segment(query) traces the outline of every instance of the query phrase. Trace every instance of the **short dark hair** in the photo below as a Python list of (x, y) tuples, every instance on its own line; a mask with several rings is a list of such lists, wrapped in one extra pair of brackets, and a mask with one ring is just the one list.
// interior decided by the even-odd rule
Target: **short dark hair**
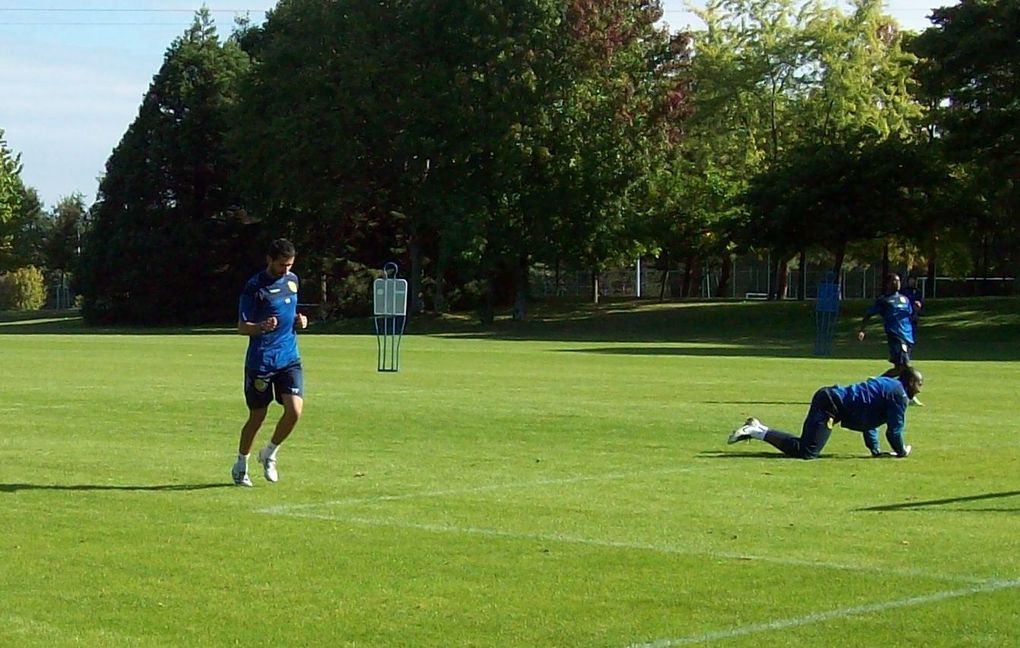
[(919, 383), (923, 383), (923, 375), (918, 369), (911, 365), (904, 367), (899, 375), (899, 378), (905, 387), (910, 381), (915, 381)]
[(267, 253), (270, 258), (275, 260), (278, 259), (294, 258), (296, 255), (296, 251), (294, 245), (289, 240), (282, 238), (277, 238), (270, 245)]

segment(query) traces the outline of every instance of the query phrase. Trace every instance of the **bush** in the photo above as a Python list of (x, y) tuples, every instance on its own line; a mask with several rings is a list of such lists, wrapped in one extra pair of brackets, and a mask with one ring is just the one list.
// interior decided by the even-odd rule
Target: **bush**
[(340, 281), (334, 285), (331, 291), (332, 300), (336, 305), (336, 313), (345, 317), (358, 317), (371, 316), (373, 312), (373, 281), (382, 275), (381, 271), (372, 269), (360, 263), (349, 261), (343, 267)]
[(0, 310), (10, 310), (21, 311), (38, 310), (45, 304), (47, 291), (44, 274), (37, 268), (33, 266), (28, 266), (0, 275)]

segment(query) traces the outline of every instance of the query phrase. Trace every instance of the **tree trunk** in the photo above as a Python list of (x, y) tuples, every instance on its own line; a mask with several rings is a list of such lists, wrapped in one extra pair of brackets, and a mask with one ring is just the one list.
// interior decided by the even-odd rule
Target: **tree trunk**
[(690, 296), (696, 298), (706, 296), (701, 294), (701, 284), (703, 277), (703, 267), (699, 259), (695, 257), (692, 263), (690, 286), (691, 291)]
[(787, 280), (788, 268), (788, 260), (784, 258), (777, 260), (776, 266), (775, 283), (775, 288), (774, 299), (779, 300), (784, 299), (787, 291), (788, 279)]
[(561, 289), (561, 261), (557, 258), (554, 265), (554, 284), (553, 293), (555, 297), (559, 297)]
[(670, 274), (670, 269), (669, 271), (668, 265), (662, 273), (662, 277), (660, 286), (660, 290), (659, 301), (662, 302), (664, 301), (665, 294), (667, 287)]
[(691, 292), (692, 274), (693, 259), (692, 255), (688, 255), (685, 259), (685, 264), (680, 297), (683, 298), (688, 298)]
[(437, 254), (437, 260), (434, 272), (435, 274), (432, 294), (433, 308), (434, 312), (441, 313), (446, 310), (445, 295), (445, 269), (447, 253), (444, 252), (444, 247), (441, 242)]
[(717, 296), (722, 297), (726, 295), (732, 272), (733, 262), (731, 255), (727, 252), (722, 255), (721, 262), (721, 267), (720, 278)]
[(409, 287), (411, 300), (410, 309), (410, 313), (421, 313), (424, 309), (421, 286), (423, 270), (421, 246), (416, 237), (412, 235), (409, 241), (409, 250), (411, 263)]
[(480, 307), (479, 318), (482, 324), (488, 325), (494, 321), (496, 280), (495, 273), (489, 272), (485, 282), (485, 293), (482, 297), (482, 302)]
[(923, 294), (923, 295), (926, 300), (935, 296), (936, 276), (937, 266), (936, 268), (937, 257), (933, 254), (929, 259), (927, 267), (927, 271)]
[(806, 251), (802, 249), (799, 255), (800, 279), (799, 283), (800, 285), (799, 289), (798, 300), (802, 301), (806, 300), (807, 289), (808, 285), (807, 276), (807, 268)]
[(320, 302), (318, 312), (319, 319), (323, 320), (327, 318), (330, 310), (329, 305), (328, 283), (327, 280), (328, 274), (325, 270), (320, 273)]
[(842, 266), (845, 260), (846, 248), (846, 243), (841, 241), (835, 252), (835, 257), (832, 271), (835, 283), (840, 284), (841, 282), (841, 276)]
[(523, 321), (526, 317), (527, 300), (529, 289), (529, 276), (530, 258), (528, 254), (522, 253), (518, 257), (514, 273), (514, 288), (515, 292), (513, 312), (512, 318), (516, 321)]
[(886, 280), (890, 273), (889, 244), (888, 239), (886, 239), (883, 246), (882, 261), (882, 268), (881, 277), (883, 289), (883, 293), (885, 292)]

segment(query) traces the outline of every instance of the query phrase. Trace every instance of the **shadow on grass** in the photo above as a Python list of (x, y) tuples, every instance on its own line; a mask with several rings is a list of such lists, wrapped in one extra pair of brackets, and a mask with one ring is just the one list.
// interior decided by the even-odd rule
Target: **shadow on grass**
[[(772, 451), (740, 451), (732, 450), (730, 451), (722, 450), (716, 451), (702, 451), (698, 453), (698, 458), (733, 459), (781, 459), (795, 461), (806, 461), (803, 459), (790, 457), (776, 450)], [(825, 453), (820, 458), (810, 461), (840, 460), (844, 461), (851, 460), (864, 460), (873, 461), (876, 459), (869, 455), (841, 454), (831, 454)]]
[(237, 335), (236, 327), (228, 325), (180, 326), (88, 326), (76, 311), (56, 311), (48, 312), (43, 311), (28, 313), (0, 313), (0, 335), (132, 335), (195, 335), (228, 334)]
[(707, 400), (701, 402), (707, 404), (743, 405), (801, 405), (808, 406), (811, 404), (807, 401), (771, 401), (761, 400), (757, 401), (745, 400), (715, 401), (717, 400)]
[(26, 490), (85, 491), (140, 491), (161, 492), (194, 491), (224, 488), (237, 488), (235, 484), (226, 483), (182, 484), (134, 485), (107, 485), (85, 484), (42, 484), (13, 483), (9, 484), (0, 484), (0, 492), (11, 493)]
[[(938, 499), (934, 500), (916, 501), (874, 506), (856, 509), (856, 511), (870, 511), (877, 512), (923, 510), (930, 509), (940, 509), (951, 504), (1017, 497), (1020, 497), (1020, 490)], [(1020, 501), (1016, 508), (1009, 508), (946, 508), (943, 510), (956, 511), (989, 512), (1020, 512)]]
[[(464, 339), (605, 344), (590, 349), (557, 349), (553, 352), (643, 356), (815, 357), (815, 317), (813, 301), (744, 302), (740, 301), (705, 301), (659, 302), (632, 299), (593, 304), (566, 301), (533, 303), (526, 321), (515, 321), (505, 314), (482, 326), (473, 314), (421, 314), (409, 318), (405, 335)], [(913, 352), (919, 365), (929, 360), (1020, 360), (1020, 299), (1014, 298), (929, 299), (922, 316), (918, 345)], [(143, 327), (139, 326), (89, 327), (75, 311), (52, 311), (33, 313), (0, 313), (0, 334), (237, 335), (232, 321), (205, 326)], [(831, 358), (874, 360), (880, 368), (887, 359), (886, 343), (880, 322), (871, 321), (865, 342), (856, 342), (855, 332), (870, 300), (844, 301), (833, 341)], [(375, 335), (371, 316), (315, 322), (301, 335)]]

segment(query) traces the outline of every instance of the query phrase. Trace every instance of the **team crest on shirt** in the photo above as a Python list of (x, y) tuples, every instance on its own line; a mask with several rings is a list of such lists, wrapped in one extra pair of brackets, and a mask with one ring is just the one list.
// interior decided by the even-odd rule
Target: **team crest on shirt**
[(261, 378), (255, 378), (253, 385), (256, 391), (260, 392), (264, 392), (268, 388), (269, 384), (265, 379)]
[(907, 303), (908, 300), (906, 296), (901, 295), (899, 298), (900, 303), (903, 304)]
[(287, 282), (287, 285), (289, 289), (292, 293), (296, 293), (298, 290), (298, 286), (296, 282), (292, 280), (291, 280)]

